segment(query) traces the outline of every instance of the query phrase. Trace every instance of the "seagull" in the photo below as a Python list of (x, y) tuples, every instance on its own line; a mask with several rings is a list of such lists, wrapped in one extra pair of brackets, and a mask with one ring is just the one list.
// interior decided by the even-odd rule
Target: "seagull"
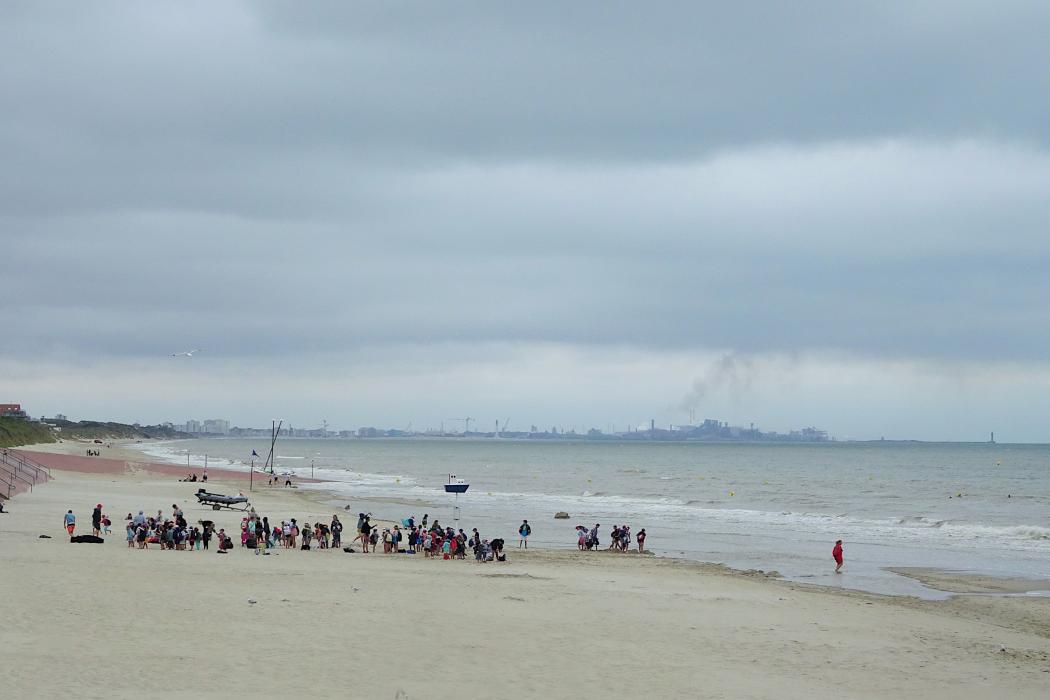
[(192, 357), (196, 353), (202, 351), (198, 348), (199, 349), (195, 349), (187, 351), (172, 353), (170, 357)]

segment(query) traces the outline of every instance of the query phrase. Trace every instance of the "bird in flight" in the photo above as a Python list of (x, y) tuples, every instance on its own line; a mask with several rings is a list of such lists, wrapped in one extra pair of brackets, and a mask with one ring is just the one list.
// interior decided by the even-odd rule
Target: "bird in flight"
[(187, 351), (172, 353), (170, 357), (192, 357), (196, 353), (202, 351), (198, 348), (199, 349), (195, 349)]

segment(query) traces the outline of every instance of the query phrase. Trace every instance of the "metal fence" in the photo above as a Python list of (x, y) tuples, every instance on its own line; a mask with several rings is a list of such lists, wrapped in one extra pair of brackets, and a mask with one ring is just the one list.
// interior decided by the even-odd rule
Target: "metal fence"
[(0, 492), (9, 499), (16, 491), (20, 491), (26, 486), (31, 493), (36, 484), (48, 481), (51, 477), (50, 470), (45, 466), (28, 457), (19, 451), (4, 447), (0, 452)]

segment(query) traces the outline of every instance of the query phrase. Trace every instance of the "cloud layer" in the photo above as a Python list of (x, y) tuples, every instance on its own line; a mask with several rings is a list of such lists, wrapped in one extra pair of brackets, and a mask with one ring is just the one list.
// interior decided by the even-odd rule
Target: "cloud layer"
[[(727, 352), (759, 367), (799, 366), (791, 400), (776, 408), (776, 369), (757, 373), (752, 400), (713, 398), (711, 408), (782, 429), (800, 422), (820, 423), (843, 435), (872, 436), (881, 411), (897, 412), (913, 437), (964, 437), (991, 420), (1020, 425), (1036, 406), (1050, 334), (1049, 153), (1047, 48), (1039, 33), (1050, 11), (1024, 2), (984, 10), (932, 2), (912, 9), (715, 10), (690, 4), (470, 7), (225, 4), (45, 6), (27, 2), (2, 9), (0, 216), (5, 302), (0, 306), (6, 390), (46, 411), (92, 412), (159, 420), (193, 409), (172, 369), (150, 364), (178, 349), (206, 347), (192, 401), (246, 423), (273, 414), (248, 396), (276, 373), (332, 423), (436, 421), (452, 410), (448, 375), (485, 411), (527, 405), (528, 421), (591, 424), (681, 418), (683, 398)], [(955, 406), (974, 382), (997, 382), (1016, 409), (974, 408), (973, 428), (928, 418)], [(843, 404), (888, 383), (902, 391), (896, 399), (844, 413)], [(101, 372), (123, 390), (100, 404), (76, 387)], [(951, 379), (930, 399), (913, 381), (917, 367)], [(64, 378), (64, 394), (33, 367)], [(586, 391), (587, 399), (567, 399), (558, 387)], [(1034, 426), (1017, 439), (1046, 439)], [(344, 400), (368, 395), (368, 407)]]

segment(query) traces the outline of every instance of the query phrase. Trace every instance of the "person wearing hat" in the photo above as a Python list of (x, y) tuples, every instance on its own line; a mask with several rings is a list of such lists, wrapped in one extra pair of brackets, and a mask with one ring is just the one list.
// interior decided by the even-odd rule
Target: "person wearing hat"
[(102, 509), (102, 504), (97, 504), (92, 513), (92, 523), (93, 535), (99, 536), (101, 531)]

